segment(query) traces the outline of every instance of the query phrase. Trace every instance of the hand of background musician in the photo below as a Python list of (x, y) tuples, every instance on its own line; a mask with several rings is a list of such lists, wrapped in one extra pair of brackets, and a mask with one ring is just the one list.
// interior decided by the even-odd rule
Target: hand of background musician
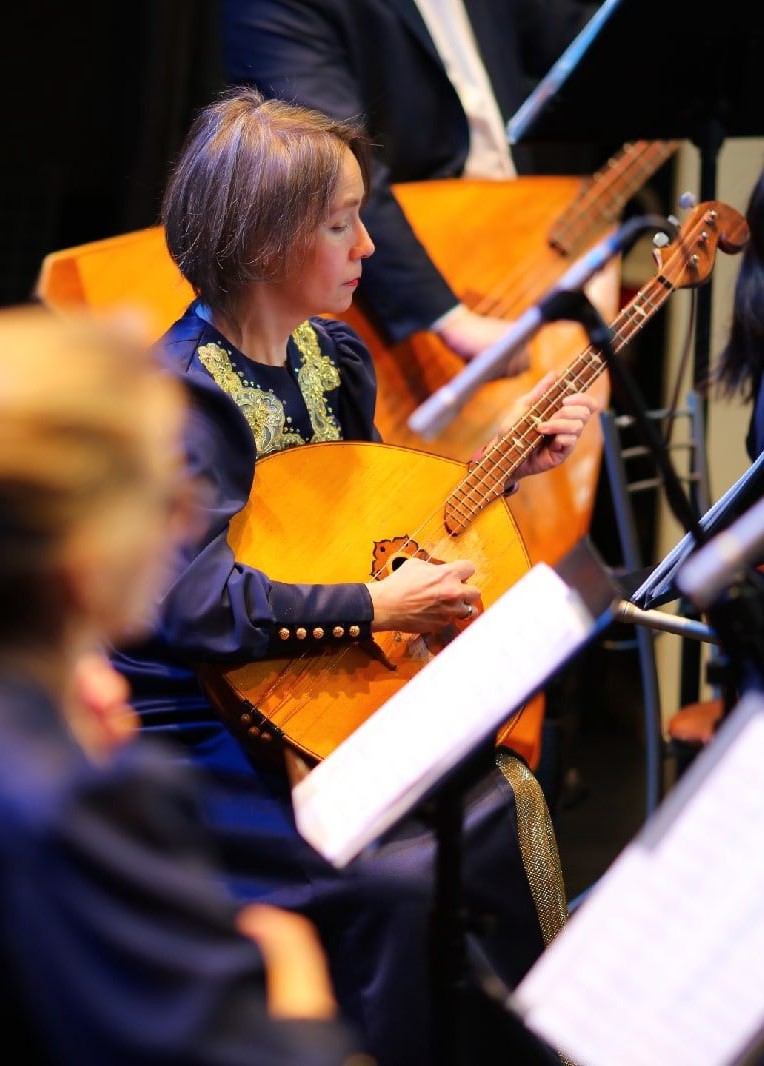
[(66, 695), (67, 720), (83, 747), (91, 757), (98, 759), (107, 758), (113, 751), (129, 741), (137, 733), (138, 721), (136, 713), (129, 702), (130, 692), (128, 682), (112, 665), (104, 653), (97, 651), (80, 654), (74, 669), (73, 678), (73, 691)]
[[(461, 304), (445, 317), (442, 326), (433, 329), (443, 342), (467, 363), (506, 334), (512, 323), (507, 320), (479, 314)], [(513, 352), (507, 359), (507, 364), (497, 370), (495, 377), (512, 377), (528, 369), (530, 362), (530, 351), (525, 347)]]
[(383, 580), (367, 583), (372, 602), (374, 615), (371, 626), (373, 631), (394, 630), (409, 633), (434, 633), (455, 621), (470, 617), (480, 597), (479, 589), (466, 583), (477, 568), (471, 563), (462, 559), (437, 565), (416, 558), (409, 558)]
[(267, 904), (252, 904), (239, 912), (236, 923), (240, 932), (255, 941), (263, 957), (266, 973), (266, 991), (268, 1011), (272, 1017), (314, 1019), (330, 1019), (337, 1015), (337, 1007), (327, 962), (317, 931), (310, 921), (303, 916)]
[[(513, 475), (517, 479), (545, 472), (558, 466), (572, 453), (590, 417), (598, 411), (598, 405), (595, 399), (588, 394), (576, 393), (563, 398), (559, 409), (553, 417), (537, 424), (536, 429), (541, 436), (538, 446)], [(553, 371), (543, 377), (531, 391), (518, 398), (502, 426), (501, 435), (509, 433), (525, 414), (539, 400), (555, 381), (557, 376)]]

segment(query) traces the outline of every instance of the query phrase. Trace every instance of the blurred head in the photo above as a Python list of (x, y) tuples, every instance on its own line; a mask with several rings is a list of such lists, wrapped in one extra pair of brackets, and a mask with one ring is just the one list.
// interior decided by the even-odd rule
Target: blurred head
[(228, 312), (246, 287), (257, 281), (280, 282), (296, 264), (311, 258), (317, 234), (333, 208), (338, 188), (347, 172), (349, 153), (358, 165), (362, 196), (368, 188), (368, 145), (361, 127), (278, 100), (265, 100), (256, 90), (234, 87), (198, 114), (167, 185), (161, 209), (169, 253), (196, 293), (215, 311)]
[(61, 639), (77, 624), (106, 641), (138, 634), (149, 619), (152, 605), (169, 573), (169, 559), (180, 532), (178, 507), (188, 493), (182, 473), (181, 436), (186, 399), (180, 383), (160, 368), (124, 323), (100, 323), (84, 318), (59, 318), (37, 307), (0, 310), (0, 648)]

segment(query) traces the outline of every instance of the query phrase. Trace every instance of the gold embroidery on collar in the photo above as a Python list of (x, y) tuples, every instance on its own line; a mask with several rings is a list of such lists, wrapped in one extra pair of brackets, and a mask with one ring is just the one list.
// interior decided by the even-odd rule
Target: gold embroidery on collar
[[(213, 342), (199, 347), (198, 354), (201, 362), (218, 386), (232, 398), (244, 415), (253, 433), (258, 455), (262, 456), (307, 442), (300, 433), (287, 427), (287, 419), (282, 401), (272, 393), (243, 381), (233, 364), (229, 353), (220, 345)], [(316, 332), (309, 322), (304, 322), (291, 334), (302, 358), (302, 364), (298, 370), (297, 381), (305, 403), (313, 431), (310, 443), (341, 439), (341, 431), (336, 418), (326, 399), (327, 392), (338, 387), (340, 383), (339, 370), (329, 357), (322, 353)]]
[(271, 393), (243, 382), (233, 366), (228, 352), (215, 342), (199, 346), (198, 353), (200, 360), (218, 386), (232, 398), (242, 412), (252, 431), (259, 456), (305, 443), (303, 437), (297, 432), (286, 429), (286, 418), (282, 402)]
[(335, 416), (326, 400), (326, 393), (340, 386), (340, 375), (337, 367), (330, 358), (322, 353), (314, 327), (307, 320), (295, 329), (292, 336), (302, 357), (303, 362), (297, 377), (300, 390), (304, 398), (314, 432), (312, 442), (330, 441), (341, 439), (341, 432)]

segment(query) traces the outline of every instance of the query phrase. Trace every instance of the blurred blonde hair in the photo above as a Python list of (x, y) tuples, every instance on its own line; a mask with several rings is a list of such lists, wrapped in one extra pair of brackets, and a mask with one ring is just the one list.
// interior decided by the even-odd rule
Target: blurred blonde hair
[[(54, 633), (63, 620), (52, 576), (60, 562), (62, 545), (80, 528), (92, 522), (97, 537), (108, 539), (113, 533), (104, 517), (119, 494), (156, 492), (165, 484), (169, 492), (172, 458), (180, 466), (180, 429), (185, 402), (182, 384), (162, 369), (124, 319), (100, 320), (82, 315), (60, 317), (33, 305), (0, 311), (0, 641), (19, 640), (42, 631)], [(139, 514), (131, 535), (141, 537)]]

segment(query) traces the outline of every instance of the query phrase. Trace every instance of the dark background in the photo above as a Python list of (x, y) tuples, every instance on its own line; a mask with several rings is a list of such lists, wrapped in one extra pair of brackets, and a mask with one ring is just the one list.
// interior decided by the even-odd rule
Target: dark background
[(10, 304), (29, 300), (43, 256), (51, 251), (154, 224), (168, 167), (194, 114), (222, 84), (219, 63), (216, 0), (133, 0), (130, 4), (73, 2), (18, 5), (3, 14), (3, 43), (0, 76), (3, 102), (2, 157), (0, 185), (0, 304)]
[[(43, 256), (51, 251), (156, 224), (161, 194), (170, 165), (196, 110), (224, 86), (220, 55), (219, 0), (134, 0), (129, 5), (75, 1), (67, 3), (18, 4), (4, 12), (0, 89), (3, 101), (2, 164), (0, 174), (0, 304), (28, 300)], [(601, 166), (622, 142), (620, 130), (610, 130), (605, 120), (600, 131), (580, 143), (532, 144), (541, 171), (586, 174)]]

